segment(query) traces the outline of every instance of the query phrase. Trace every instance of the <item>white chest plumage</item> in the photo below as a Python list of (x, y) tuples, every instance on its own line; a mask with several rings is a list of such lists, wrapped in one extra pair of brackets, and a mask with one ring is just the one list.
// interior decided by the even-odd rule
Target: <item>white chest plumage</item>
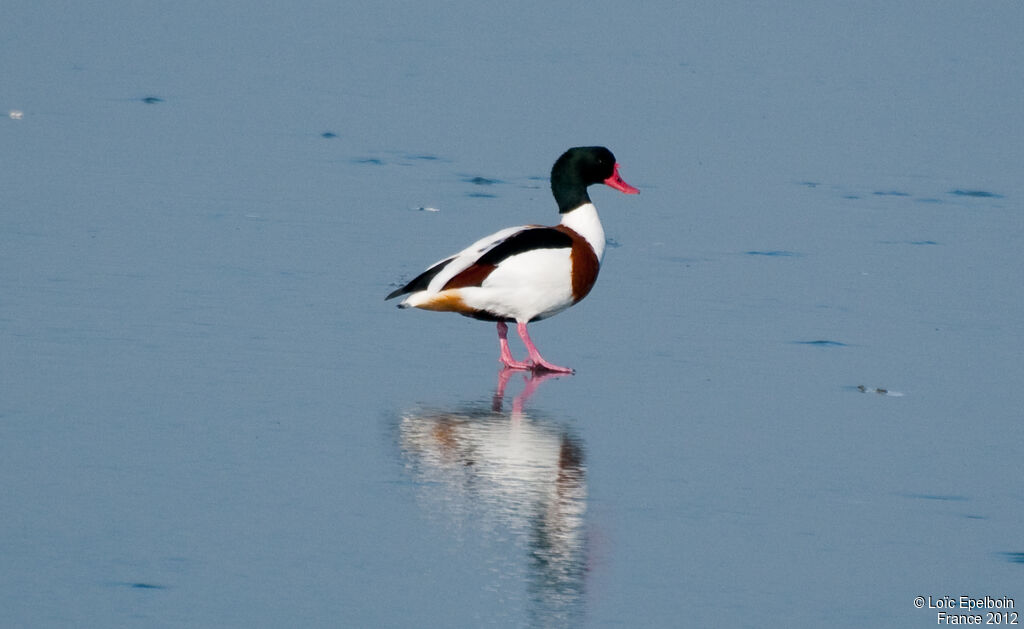
[(562, 215), (561, 224), (572, 229), (585, 239), (593, 249), (597, 257), (598, 261), (602, 260), (606, 241), (606, 237), (595, 206), (591, 203), (587, 203), (569, 212)]

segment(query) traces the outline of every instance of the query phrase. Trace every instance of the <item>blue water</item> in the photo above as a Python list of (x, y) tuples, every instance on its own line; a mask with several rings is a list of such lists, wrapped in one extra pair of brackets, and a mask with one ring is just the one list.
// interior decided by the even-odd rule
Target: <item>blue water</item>
[[(1021, 476), (1024, 272), (1022, 203), (1024, 10), (1018, 3), (656, 6), (447, 3), (252, 5), (247, 3), (95, 4), (54, 7), (17, 1), (5, 7), (0, 52), (0, 618), (11, 627), (666, 627), (670, 626), (905, 627), (935, 624), (937, 610), (915, 608), (914, 596), (1007, 596), (1024, 602)], [(639, 197), (593, 188), (610, 242), (597, 286), (582, 304), (530, 330), (547, 359), (576, 368), (575, 376), (540, 378), (499, 372), (494, 326), (451, 315), (397, 310), (382, 297), (426, 265), (503, 226), (557, 221), (546, 178), (552, 162), (567, 146), (610, 146)]]

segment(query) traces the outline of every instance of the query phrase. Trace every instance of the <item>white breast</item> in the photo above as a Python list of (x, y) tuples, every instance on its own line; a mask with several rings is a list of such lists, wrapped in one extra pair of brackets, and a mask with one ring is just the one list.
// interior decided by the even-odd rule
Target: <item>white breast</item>
[(593, 249), (599, 261), (603, 259), (606, 237), (595, 206), (591, 203), (587, 203), (569, 212), (562, 215), (561, 224), (572, 229), (586, 239)]

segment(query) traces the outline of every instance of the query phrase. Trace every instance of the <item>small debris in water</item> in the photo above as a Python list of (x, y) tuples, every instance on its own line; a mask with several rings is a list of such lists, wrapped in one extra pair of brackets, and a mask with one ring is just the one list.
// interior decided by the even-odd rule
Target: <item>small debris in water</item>
[(321, 134), (322, 138), (326, 139), (330, 139), (337, 138), (338, 137), (336, 133), (330, 131), (326, 131)]
[(19, 110), (11, 110), (8, 115), (10, 119), (15, 120), (19, 120), (23, 119), (23, 112)]
[(417, 211), (432, 212), (440, 212), (439, 208), (432, 207), (430, 206), (419, 206), (413, 209)]
[(148, 96), (141, 99), (142, 102), (146, 104), (156, 104), (164, 102), (162, 98), (157, 97), (153, 96)]
[(858, 385), (857, 390), (863, 393), (875, 393), (881, 395), (896, 397), (901, 397), (905, 394), (898, 392), (890, 391), (885, 388), (880, 388), (868, 387), (864, 385)]

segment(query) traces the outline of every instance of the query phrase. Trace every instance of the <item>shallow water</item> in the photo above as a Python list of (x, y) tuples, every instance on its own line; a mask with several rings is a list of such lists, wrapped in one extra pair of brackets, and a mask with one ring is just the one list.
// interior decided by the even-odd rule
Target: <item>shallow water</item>
[[(10, 626), (278, 627), (676, 626), (899, 627), (935, 624), (937, 609), (916, 609), (914, 596), (1005, 596), (1024, 601), (1020, 444), (1024, 337), (1021, 198), (1024, 10), (1017, 4), (823, 7), (673, 6), (628, 10), (610, 3), (589, 11), (472, 3), (260, 8), (232, 4), (147, 7), (111, 2), (54, 12), (28, 2), (9, 7), (0, 52), (0, 322), (4, 360), (0, 362), (0, 610)], [(396, 308), (382, 296), (435, 260), (502, 226), (557, 220), (546, 179), (553, 159), (569, 145), (609, 145), (639, 197), (593, 188), (610, 243), (597, 287), (581, 305), (530, 330), (547, 359), (577, 368), (575, 376), (543, 378), (499, 371), (493, 324)]]

